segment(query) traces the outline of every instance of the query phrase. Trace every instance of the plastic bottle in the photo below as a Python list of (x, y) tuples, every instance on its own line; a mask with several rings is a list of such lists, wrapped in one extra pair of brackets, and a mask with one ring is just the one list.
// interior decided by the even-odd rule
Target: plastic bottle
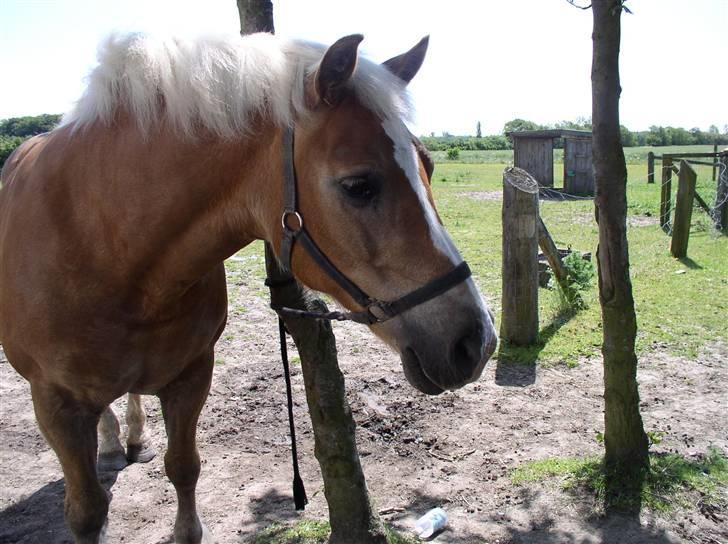
[(415, 525), (415, 532), (420, 539), (426, 539), (431, 537), (435, 533), (441, 529), (447, 524), (448, 518), (447, 514), (443, 509), (438, 507), (429, 511), (419, 519), (417, 521)]

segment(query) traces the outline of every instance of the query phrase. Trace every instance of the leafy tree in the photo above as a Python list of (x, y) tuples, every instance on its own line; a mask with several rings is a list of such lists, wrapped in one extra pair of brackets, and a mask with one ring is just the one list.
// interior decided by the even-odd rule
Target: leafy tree
[(55, 128), (61, 119), (61, 115), (55, 114), (44, 114), (36, 116), (27, 116), (7, 119), (0, 121), (0, 135), (9, 136), (27, 137), (47, 132)]
[(522, 131), (529, 130), (538, 130), (544, 127), (540, 126), (534, 122), (518, 118), (512, 120), (505, 123), (503, 130), (504, 135), (510, 132)]
[(621, 144), (625, 147), (631, 147), (636, 145), (636, 136), (624, 126), (620, 125)]
[(15, 149), (18, 146), (23, 142), (23, 138), (16, 136), (10, 136), (0, 135), (0, 168)]

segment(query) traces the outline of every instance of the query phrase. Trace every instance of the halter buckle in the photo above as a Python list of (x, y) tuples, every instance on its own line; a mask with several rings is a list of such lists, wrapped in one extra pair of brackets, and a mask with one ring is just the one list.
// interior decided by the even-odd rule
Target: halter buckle
[(366, 311), (373, 321), (372, 324), (379, 323), (389, 320), (392, 316), (387, 307), (387, 302), (375, 301), (366, 308)]
[[(302, 230), (304, 225), (302, 217), (296, 210), (285, 210), (281, 217), (281, 223), (283, 230), (296, 234)], [(294, 216), (298, 224), (297, 228), (290, 228), (287, 222), (289, 216)]]

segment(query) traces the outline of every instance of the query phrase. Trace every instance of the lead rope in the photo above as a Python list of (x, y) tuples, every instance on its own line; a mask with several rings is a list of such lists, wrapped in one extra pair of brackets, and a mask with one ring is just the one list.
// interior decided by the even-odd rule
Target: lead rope
[(279, 328), (281, 356), (283, 364), (286, 387), (288, 414), (291, 442), (292, 460), (294, 477), (293, 480), (293, 491), (295, 510), (304, 510), (308, 500), (306, 494), (304, 485), (299, 472), (294, 422), (292, 392), (289, 365), (287, 350), (286, 331), (284, 323), (280, 316), (278, 322)]

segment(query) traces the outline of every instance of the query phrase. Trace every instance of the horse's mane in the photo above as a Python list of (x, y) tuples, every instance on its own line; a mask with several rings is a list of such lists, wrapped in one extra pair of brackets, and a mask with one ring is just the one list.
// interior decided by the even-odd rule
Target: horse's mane
[[(314, 71), (326, 50), (326, 46), (300, 41), (285, 41), (268, 34), (190, 39), (159, 39), (139, 34), (110, 36), (99, 48), (98, 65), (89, 75), (87, 88), (73, 110), (64, 116), (63, 124), (80, 128), (96, 122), (110, 124), (118, 110), (122, 110), (134, 118), (140, 129), (146, 132), (164, 120), (186, 135), (192, 136), (202, 128), (223, 137), (248, 134), (253, 117), (262, 114), (280, 125), (291, 125), (297, 117), (305, 114), (304, 91), (305, 76)], [(409, 118), (411, 110), (404, 84), (381, 65), (360, 57), (351, 85), (361, 103), (383, 119), (398, 117)]]

